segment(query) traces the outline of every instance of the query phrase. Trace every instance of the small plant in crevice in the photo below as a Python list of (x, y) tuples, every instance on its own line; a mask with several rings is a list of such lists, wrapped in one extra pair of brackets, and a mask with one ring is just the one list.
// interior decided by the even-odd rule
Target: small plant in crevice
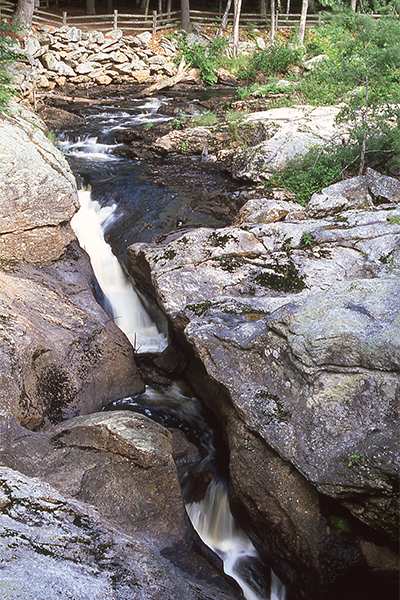
[(316, 245), (316, 241), (315, 239), (310, 232), (306, 231), (304, 231), (301, 237), (299, 248), (312, 248)]
[(400, 225), (400, 216), (398, 215), (390, 215), (387, 220), (388, 224), (393, 225), (393, 224)]
[(362, 460), (362, 456), (361, 455), (357, 453), (353, 453), (350, 457), (348, 464), (349, 467), (360, 466)]
[(169, 260), (173, 260), (174, 257), (175, 259), (176, 254), (177, 254), (175, 250), (171, 249), (169, 249), (165, 251), (162, 257), (164, 259)]

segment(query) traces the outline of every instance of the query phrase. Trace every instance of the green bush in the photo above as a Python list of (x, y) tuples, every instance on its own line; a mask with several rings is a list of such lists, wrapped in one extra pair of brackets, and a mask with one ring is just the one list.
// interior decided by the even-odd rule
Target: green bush
[(303, 50), (282, 42), (276, 42), (263, 50), (259, 50), (254, 53), (252, 58), (250, 67), (257, 73), (261, 73), (268, 76), (275, 75), (286, 72), (289, 67), (293, 65), (297, 65), (301, 64)]
[(295, 194), (297, 202), (304, 206), (306, 206), (314, 192), (319, 192), (324, 188), (340, 180), (344, 172), (349, 165), (354, 162), (354, 155), (357, 155), (357, 149), (352, 147), (337, 145), (322, 149), (319, 147), (315, 147), (309, 150), (305, 155), (296, 157), (289, 161), (283, 169), (276, 171), (271, 181), (272, 185), (284, 187)]
[(205, 127), (209, 127), (215, 125), (219, 122), (217, 114), (212, 111), (207, 110), (202, 113), (197, 114), (199, 115), (194, 115), (191, 119), (189, 123), (192, 126)]
[(220, 37), (213, 39), (211, 43), (207, 46), (196, 44), (189, 44), (187, 40), (187, 34), (183, 33), (178, 36), (179, 50), (179, 61), (183, 55), (186, 62), (194, 68), (199, 68), (202, 79), (206, 84), (211, 85), (215, 83), (216, 78), (214, 70), (222, 65), (223, 61), (223, 54), (228, 44), (226, 40)]

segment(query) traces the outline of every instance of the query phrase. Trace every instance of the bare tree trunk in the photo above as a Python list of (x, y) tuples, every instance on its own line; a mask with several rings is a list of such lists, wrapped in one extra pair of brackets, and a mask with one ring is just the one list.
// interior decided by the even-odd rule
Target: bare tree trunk
[(290, 14), (290, 9), (291, 7), (290, 0), (287, 0), (286, 9), (286, 14)]
[(192, 25), (190, 19), (190, 13), (189, 0), (181, 0), (181, 28), (188, 32), (192, 32)]
[(273, 41), (275, 37), (275, 17), (276, 7), (275, 0), (271, 0), (271, 4), (270, 8), (271, 12), (271, 20), (270, 37), (271, 41)]
[(12, 18), (12, 24), (21, 26), (26, 29), (32, 29), (32, 20), (33, 16), (34, 8), (38, 7), (40, 1), (36, 0), (18, 0), (17, 6)]
[(305, 29), (307, 16), (308, 8), (308, 0), (302, 0), (302, 7), (299, 26), (298, 37), (301, 44), (304, 44)]
[(356, 10), (356, 8), (357, 0), (351, 0), (351, 10), (355, 12)]
[(266, 19), (267, 17), (267, 4), (266, 0), (260, 0), (260, 16)]
[(239, 37), (239, 28), (242, 0), (234, 0), (234, 7), (233, 30), (233, 55), (236, 56), (238, 55)]
[(106, 0), (106, 10), (107, 14), (113, 14), (113, 0)]
[(226, 27), (227, 25), (228, 17), (232, 2), (232, 0), (227, 0), (227, 4), (222, 19), (220, 26), (217, 33), (217, 37), (221, 36), (223, 31)]

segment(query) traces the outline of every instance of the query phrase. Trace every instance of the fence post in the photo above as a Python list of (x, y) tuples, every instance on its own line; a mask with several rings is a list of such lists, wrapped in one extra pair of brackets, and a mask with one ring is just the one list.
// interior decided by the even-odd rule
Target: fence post
[(157, 11), (153, 11), (153, 37), (155, 37), (157, 29)]
[(116, 30), (118, 27), (118, 11), (116, 10), (114, 10), (114, 29)]
[(63, 26), (67, 25), (67, 12), (63, 12), (62, 19), (62, 24)]

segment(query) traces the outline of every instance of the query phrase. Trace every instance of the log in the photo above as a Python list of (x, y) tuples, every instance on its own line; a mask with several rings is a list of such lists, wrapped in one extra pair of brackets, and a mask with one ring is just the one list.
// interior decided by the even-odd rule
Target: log
[(147, 87), (138, 93), (137, 97), (148, 96), (166, 88), (174, 86), (185, 78), (187, 74), (187, 70), (185, 60), (183, 56), (179, 65), (177, 73), (173, 76), (162, 80), (158, 82)]

